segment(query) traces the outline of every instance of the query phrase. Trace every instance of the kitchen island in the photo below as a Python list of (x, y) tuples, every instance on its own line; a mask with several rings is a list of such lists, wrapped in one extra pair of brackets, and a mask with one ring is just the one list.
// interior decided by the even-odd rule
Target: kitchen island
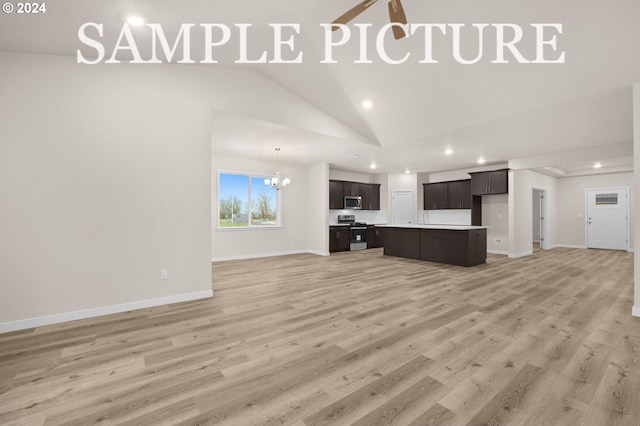
[(463, 266), (471, 266), (486, 263), (487, 252), (486, 227), (482, 226), (436, 225), (423, 225), (406, 224), (402, 225), (377, 225), (384, 228), (384, 254), (386, 255), (449, 264)]

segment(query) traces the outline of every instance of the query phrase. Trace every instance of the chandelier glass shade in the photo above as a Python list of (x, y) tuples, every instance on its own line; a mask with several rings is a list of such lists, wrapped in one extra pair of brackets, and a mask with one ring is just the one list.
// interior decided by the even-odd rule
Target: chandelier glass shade
[[(277, 191), (290, 185), (290, 178), (281, 178), (279, 170), (276, 170), (275, 177), (269, 178), (265, 178), (264, 181), (265, 186), (275, 188)], [(279, 160), (279, 154), (280, 148), (275, 148), (277, 159), (277, 163)]]
[(282, 179), (279, 172), (276, 172), (276, 176), (271, 178), (268, 178), (264, 179), (265, 186), (272, 187), (276, 189), (277, 190), (279, 190), (286, 187), (290, 185), (290, 180), (291, 179), (287, 178)]

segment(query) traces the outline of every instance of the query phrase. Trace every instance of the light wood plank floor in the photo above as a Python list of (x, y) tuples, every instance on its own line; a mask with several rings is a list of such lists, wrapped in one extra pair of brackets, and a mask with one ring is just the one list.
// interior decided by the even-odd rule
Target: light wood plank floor
[(514, 260), (492, 255), (486, 265), (464, 268), (383, 256), (380, 249), (323, 256), (303, 255), (213, 264), (214, 298), (45, 327), (0, 335), (0, 425), (114, 424), (339, 425), (640, 425), (640, 318), (631, 317), (633, 294), (633, 254), (611, 251), (557, 249)]

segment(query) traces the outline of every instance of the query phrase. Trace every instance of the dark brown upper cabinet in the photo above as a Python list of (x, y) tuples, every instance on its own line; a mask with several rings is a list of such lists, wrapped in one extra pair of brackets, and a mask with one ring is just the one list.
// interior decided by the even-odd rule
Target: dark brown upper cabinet
[(374, 184), (329, 180), (329, 209), (344, 209), (344, 196), (358, 196), (362, 197), (362, 210), (380, 210), (380, 184)]
[(440, 183), (424, 184), (423, 188), (424, 192), (424, 210), (449, 209), (449, 190), (447, 182), (442, 182)]
[(360, 183), (352, 182), (343, 182), (344, 194), (344, 196), (360, 196)]
[(380, 210), (380, 184), (368, 184), (360, 183), (360, 195), (362, 198), (362, 210)]
[(428, 184), (424, 184), (424, 210), (451, 209), (471, 209), (472, 205), (471, 184), (471, 180), (462, 180), (460, 181), (453, 181)]
[(471, 176), (472, 195), (480, 195), (503, 194), (508, 193), (508, 169), (500, 169), (502, 170), (469, 173)]
[(329, 181), (329, 209), (344, 209), (344, 201), (343, 182), (339, 181)]
[(449, 209), (470, 209), (472, 204), (471, 185), (471, 180), (464, 180), (460, 181), (455, 181), (449, 182), (448, 188), (449, 192)]
[(370, 189), (369, 198), (367, 204), (363, 203), (363, 207), (365, 207), (369, 210), (380, 210), (380, 184), (369, 184)]
[(369, 184), (360, 183), (359, 186), (359, 195), (362, 199), (362, 209), (364, 210), (368, 210), (369, 208), (369, 202), (371, 194), (371, 189)]

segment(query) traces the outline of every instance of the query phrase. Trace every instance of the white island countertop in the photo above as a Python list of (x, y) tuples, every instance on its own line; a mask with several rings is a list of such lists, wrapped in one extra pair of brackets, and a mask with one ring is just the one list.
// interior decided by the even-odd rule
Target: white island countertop
[(487, 229), (489, 226), (482, 226), (460, 225), (447, 225), (425, 224), (388, 224), (384, 225), (375, 225), (381, 227), (405, 228), (426, 229), (430, 229), (453, 230), (470, 230)]

